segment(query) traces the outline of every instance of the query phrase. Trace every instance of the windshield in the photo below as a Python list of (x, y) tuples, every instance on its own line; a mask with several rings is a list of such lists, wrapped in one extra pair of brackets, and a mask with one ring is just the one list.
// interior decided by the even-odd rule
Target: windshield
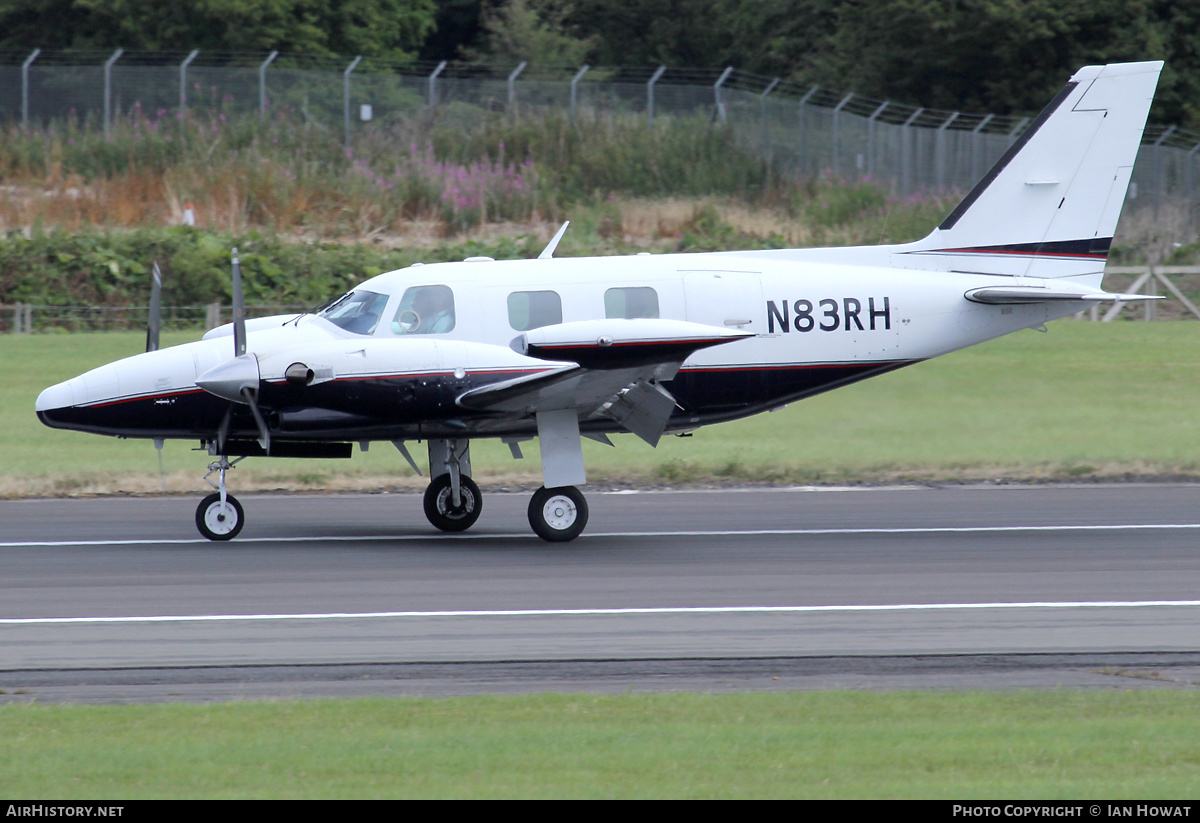
[(368, 335), (374, 332), (388, 300), (388, 295), (367, 291), (354, 291), (333, 302), (326, 308), (320, 311), (318, 315), (347, 331), (358, 334)]

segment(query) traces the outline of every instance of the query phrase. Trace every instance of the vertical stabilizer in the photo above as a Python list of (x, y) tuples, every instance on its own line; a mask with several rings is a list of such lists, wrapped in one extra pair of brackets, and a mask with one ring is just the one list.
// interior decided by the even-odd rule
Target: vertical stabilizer
[(933, 233), (919, 242), (895, 248), (894, 263), (903, 267), (1049, 277), (1087, 277), (1101, 274), (1118, 220), (1163, 62), (1156, 61), (1081, 68), (1013, 145)]

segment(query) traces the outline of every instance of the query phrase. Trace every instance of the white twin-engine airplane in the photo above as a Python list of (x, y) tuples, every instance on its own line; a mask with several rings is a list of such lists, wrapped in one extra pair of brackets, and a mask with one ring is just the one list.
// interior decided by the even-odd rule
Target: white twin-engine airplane
[(481, 515), (482, 494), (471, 478), (470, 442), (499, 436), (519, 458), (521, 441), (539, 437), (544, 485), (533, 496), (527, 512), (533, 531), (548, 541), (572, 541), (587, 525), (588, 505), (576, 486), (586, 482), (581, 437), (608, 443), (611, 432), (631, 431), (654, 447), (663, 435), (747, 416), (1111, 301), (1143, 299), (1102, 290), (1103, 273), (1162, 62), (1083, 67), (940, 226), (917, 243), (865, 247), (587, 258), (551, 258), (566, 225), (536, 260), (496, 261), (486, 258), (411, 267), (374, 277), (312, 313), (244, 321), (237, 256), (234, 251), (235, 321), (192, 343), (135, 355), (48, 388), (37, 398), (36, 411), (44, 425), (121, 437), (198, 439), (215, 460), (208, 469), (220, 479), (198, 508), (196, 522), (204, 537), (231, 540), (244, 526), (243, 508), (225, 487), (231, 457), (350, 457), (353, 442), (391, 441), (416, 470), (405, 441), (427, 441), (431, 482), (424, 495), (424, 512), (433, 526), (449, 532), (469, 529)]

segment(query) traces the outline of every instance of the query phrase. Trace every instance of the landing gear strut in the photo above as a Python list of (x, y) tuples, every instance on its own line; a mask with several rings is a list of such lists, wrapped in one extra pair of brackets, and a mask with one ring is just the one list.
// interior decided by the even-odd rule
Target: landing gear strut
[[(244, 513), (241, 505), (237, 499), (227, 493), (226, 482), (226, 472), (241, 460), (230, 462), (226, 456), (221, 455), (219, 460), (210, 464), (205, 480), (217, 490), (203, 499), (196, 511), (196, 524), (201, 534), (209, 540), (220, 541), (231, 540), (239, 534), (244, 524)], [(219, 473), (219, 483), (214, 483), (209, 479), (213, 473)]]
[(458, 532), (468, 530), (478, 519), (482, 510), (482, 496), (479, 488), (470, 477), (471, 468), (468, 439), (432, 439), (428, 441), (430, 472), (433, 478), (424, 495), (424, 510), (427, 518), (434, 527), (446, 532)]
[(579, 536), (586, 526), (589, 512), (585, 497), (575, 486), (563, 486), (554, 488), (540, 488), (531, 499), (528, 510), (528, 519), (533, 530), (543, 539), (552, 542), (568, 542)]

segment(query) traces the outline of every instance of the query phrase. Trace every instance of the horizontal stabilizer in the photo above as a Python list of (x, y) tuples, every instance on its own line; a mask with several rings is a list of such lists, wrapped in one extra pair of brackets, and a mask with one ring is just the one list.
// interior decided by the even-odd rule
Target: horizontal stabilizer
[(1074, 291), (1041, 287), (1007, 286), (997, 286), (973, 289), (965, 292), (966, 299), (979, 303), (995, 305), (1028, 304), (1071, 301), (1095, 303), (1102, 302), (1118, 302), (1162, 299), (1161, 296), (1113, 293), (1091, 290)]

